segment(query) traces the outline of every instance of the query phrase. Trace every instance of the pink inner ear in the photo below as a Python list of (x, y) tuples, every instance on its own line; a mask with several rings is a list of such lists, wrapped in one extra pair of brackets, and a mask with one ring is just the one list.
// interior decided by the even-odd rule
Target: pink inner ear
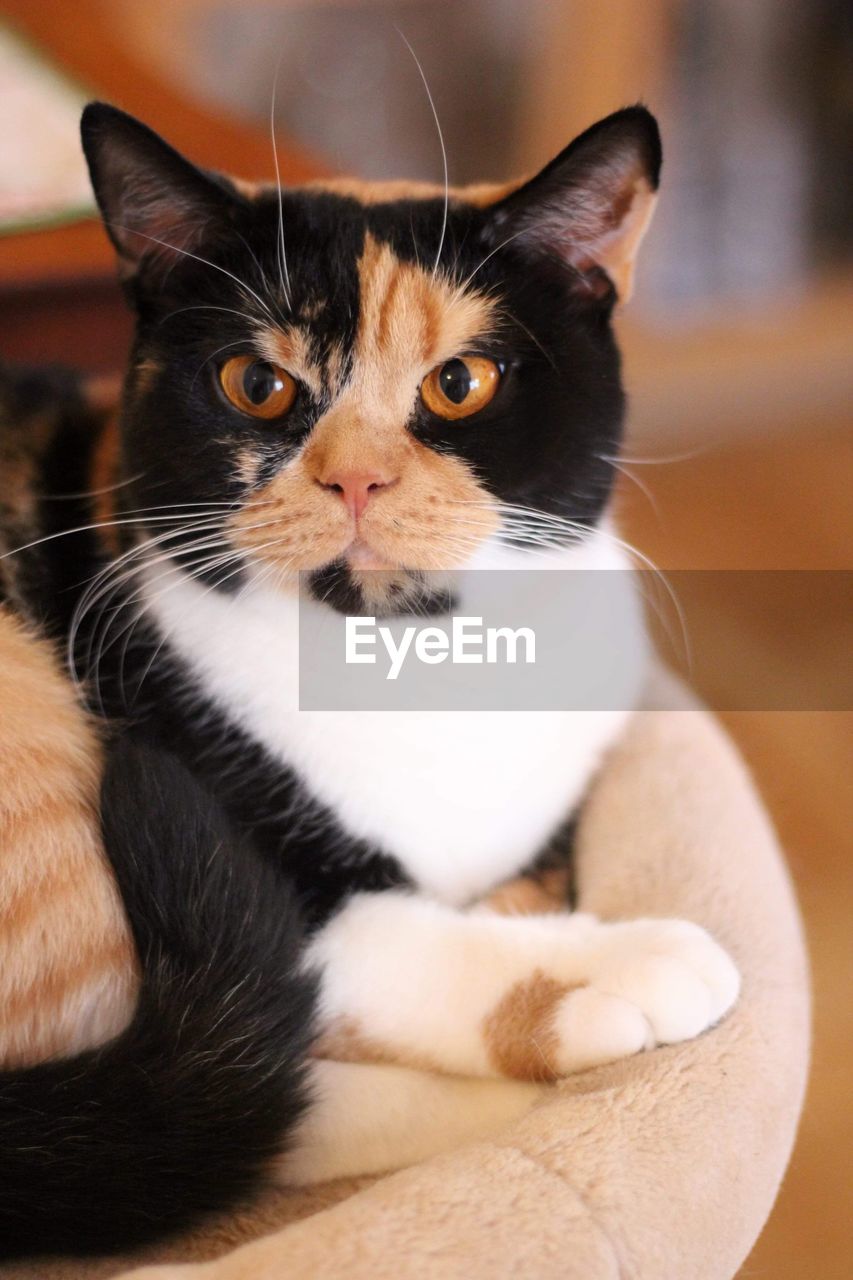
[(123, 192), (120, 204), (121, 225), (113, 225), (113, 230), (120, 243), (123, 257), (134, 267), (143, 257), (148, 263), (156, 259), (166, 263), (192, 251), (202, 238), (206, 222), (196, 207), (178, 193), (159, 185), (149, 184), (147, 189), (137, 181)]
[[(637, 251), (650, 222), (656, 202), (656, 194), (644, 173), (634, 163), (627, 172), (625, 166), (610, 166), (610, 174), (596, 174), (596, 186), (574, 189), (559, 207), (553, 207), (539, 226), (539, 232), (549, 238), (564, 258), (587, 279), (591, 292), (597, 295), (605, 291), (598, 271), (604, 272), (613, 283), (620, 301), (625, 303), (631, 295)], [(607, 182), (608, 176), (616, 181)]]
[(119, 198), (117, 215), (109, 226), (119, 244), (125, 274), (130, 274), (143, 259), (149, 264), (158, 261), (168, 264), (197, 246), (204, 235), (207, 220), (202, 209), (185, 193), (147, 175), (135, 174), (125, 180)]

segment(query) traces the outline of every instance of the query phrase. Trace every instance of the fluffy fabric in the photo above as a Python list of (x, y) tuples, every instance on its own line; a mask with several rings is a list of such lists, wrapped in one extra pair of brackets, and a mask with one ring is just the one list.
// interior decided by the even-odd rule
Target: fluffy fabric
[(539, 1280), (731, 1280), (769, 1214), (791, 1149), (806, 1079), (809, 1032), (808, 981), (797, 911), (772, 829), (746, 772), (713, 720), (667, 681), (655, 689), (650, 705), (660, 706), (663, 691), (672, 709), (640, 712), (600, 776), (584, 812), (578, 836), (580, 907), (608, 918), (673, 915), (697, 921), (709, 928), (738, 962), (744, 981), (740, 1003), (720, 1026), (694, 1041), (569, 1078), (545, 1093), (543, 1103), (497, 1136), (377, 1181), (341, 1182), (296, 1194), (272, 1193), (247, 1213), (130, 1265), (172, 1258), (172, 1262), (124, 1272), (120, 1262), (28, 1264), (4, 1269), (2, 1280), (78, 1280), (122, 1274), (122, 1280), (334, 1280), (532, 1278)]

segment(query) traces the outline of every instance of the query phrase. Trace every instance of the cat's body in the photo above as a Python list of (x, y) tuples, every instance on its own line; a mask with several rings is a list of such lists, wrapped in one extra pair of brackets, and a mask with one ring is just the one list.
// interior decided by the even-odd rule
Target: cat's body
[[(527, 1085), (475, 1097), (460, 1083), (448, 1087), (446, 1120), (422, 1143), (392, 1150), (381, 1133), (383, 1089), (428, 1109), (436, 1100), (393, 1067), (375, 1095), (375, 1148), (345, 1149), (348, 1101), (333, 1064), (316, 1077), (321, 1094), (306, 1114), (302, 1078), (308, 1040), (317, 1036), (327, 1057), (406, 1064), (467, 1076), (538, 1080), (698, 1033), (729, 1006), (738, 983), (728, 958), (699, 930), (676, 921), (605, 925), (578, 915), (502, 919), (477, 903), (512, 878), (533, 870), (568, 824), (599, 761), (640, 693), (643, 645), (621, 711), (398, 713), (297, 710), (297, 610), (406, 614), (424, 589), (424, 572), (464, 567), (625, 568), (626, 559), (608, 524), (607, 504), (624, 408), (610, 317), (617, 294), (627, 296), (635, 252), (651, 212), (660, 162), (654, 121), (640, 108), (618, 114), (583, 136), (531, 184), (454, 193), (331, 184), (284, 195), (202, 175), (137, 123), (107, 108), (90, 108), (83, 141), (139, 322), (118, 437), (109, 424), (75, 407), (75, 393), (28, 392), (26, 380), (8, 382), (1, 442), (8, 475), (0, 492), (5, 538), (10, 547), (39, 542), (3, 563), (8, 610), (68, 651), (93, 712), (108, 725), (102, 814), (106, 842), (141, 961), (141, 999), (131, 1029), (75, 1071), (95, 1086), (110, 1061), (121, 1076), (140, 1044), (168, 1106), (170, 1054), (199, 1111), (169, 1121), (200, 1152), (214, 1152), (209, 1172), (136, 1133), (121, 1096), (103, 1104), (109, 1119), (100, 1134), (101, 1181), (117, 1157), (109, 1107), (120, 1109), (126, 1161), (141, 1147), (171, 1207), (162, 1228), (228, 1203), (258, 1179), (274, 1150), (291, 1146), (285, 1170), (302, 1179), (394, 1166), (530, 1103)], [(27, 1163), (27, 1116), (14, 1090), (39, 1090), (39, 1071), (0, 1081), (0, 1177), (25, 1187), (0, 1221), (16, 1225), (10, 1249), (102, 1247), (144, 1237), (150, 1210), (143, 1185), (135, 1205), (122, 1178), (115, 1182), (112, 1226), (74, 1238), (74, 1200), (53, 1238), (40, 1237), (27, 1214), (82, 1174), (86, 1141), (79, 1130), (77, 1162), (47, 1171)], [(127, 931), (114, 907), (107, 909), (118, 981), (102, 998), (99, 1022), (63, 1043), (43, 1028), (0, 1047), (8, 1063), (96, 1044), (129, 1018), (136, 978)], [(230, 1072), (250, 1115), (242, 1152), (212, 1083)], [(76, 1132), (74, 1116), (48, 1120), (48, 1133)], [(87, 867), (97, 877), (101, 854), (90, 831)], [(167, 1015), (163, 968), (177, 970)], [(188, 943), (181, 935), (181, 895), (188, 901)], [(1, 749), (28, 758), (14, 735)], [(64, 1084), (47, 1092), (61, 1112)]]

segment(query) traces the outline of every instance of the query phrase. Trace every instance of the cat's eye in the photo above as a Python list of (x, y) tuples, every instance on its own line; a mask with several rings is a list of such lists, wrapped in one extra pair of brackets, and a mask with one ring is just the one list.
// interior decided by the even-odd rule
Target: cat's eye
[(241, 355), (229, 359), (222, 364), (219, 370), (219, 381), (224, 393), (233, 406), (246, 415), (266, 420), (276, 419), (287, 413), (294, 403), (298, 387), (294, 378), (278, 365), (249, 355)]
[(481, 411), (493, 398), (499, 387), (502, 371), (498, 364), (484, 357), (474, 356), (456, 357), (435, 368), (424, 380), (421, 386), (421, 397), (427, 409), (438, 417), (449, 420), (460, 420)]

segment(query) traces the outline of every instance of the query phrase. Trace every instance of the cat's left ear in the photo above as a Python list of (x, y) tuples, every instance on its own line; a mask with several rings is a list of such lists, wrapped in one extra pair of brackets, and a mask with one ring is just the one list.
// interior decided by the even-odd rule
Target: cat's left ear
[(81, 124), (82, 143), (104, 225), (118, 253), (121, 273), (125, 279), (142, 274), (161, 278), (166, 268), (198, 249), (202, 240), (208, 240), (227, 227), (240, 198), (224, 181), (196, 167), (143, 123), (113, 106), (95, 101), (84, 109)]
[(627, 301), (631, 294), (637, 250), (651, 220), (656, 200), (662, 157), (660, 135), (655, 117), (641, 105), (615, 112), (580, 135), (541, 172), (491, 207), (494, 244), (513, 238), (537, 252), (557, 256), (574, 269), (579, 286), (594, 297), (610, 292), (611, 283), (620, 302)]

